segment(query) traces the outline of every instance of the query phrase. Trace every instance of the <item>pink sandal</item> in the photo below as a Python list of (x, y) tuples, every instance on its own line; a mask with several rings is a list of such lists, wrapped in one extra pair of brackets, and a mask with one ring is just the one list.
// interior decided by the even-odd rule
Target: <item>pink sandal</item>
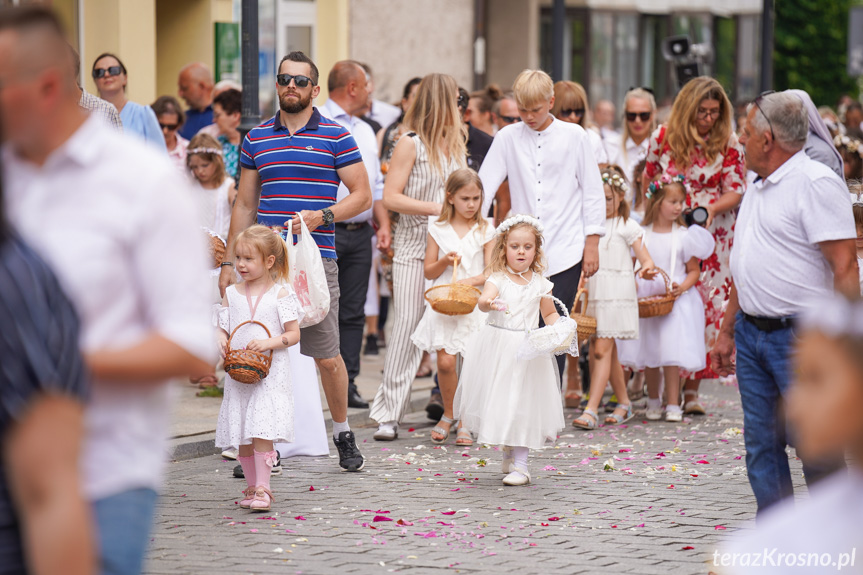
[(253, 512), (261, 512), (270, 511), (271, 507), (271, 504), (274, 500), (273, 493), (267, 488), (262, 486), (258, 486), (254, 494), (254, 498), (250, 504), (250, 510)]

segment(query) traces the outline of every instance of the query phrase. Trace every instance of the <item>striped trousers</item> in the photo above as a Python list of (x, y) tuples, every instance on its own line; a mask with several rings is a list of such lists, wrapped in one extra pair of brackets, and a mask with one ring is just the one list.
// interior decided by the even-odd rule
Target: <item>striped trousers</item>
[(422, 358), (422, 351), (412, 343), (411, 337), (417, 326), (425, 309), (423, 294), (425, 289), (424, 264), (423, 259), (412, 259), (404, 261), (394, 260), (393, 265), (393, 325), (391, 334), (387, 339), (387, 348), (382, 382), (370, 410), (370, 417), (379, 423), (395, 421), (400, 421), (406, 413), (410, 400), (411, 387)]

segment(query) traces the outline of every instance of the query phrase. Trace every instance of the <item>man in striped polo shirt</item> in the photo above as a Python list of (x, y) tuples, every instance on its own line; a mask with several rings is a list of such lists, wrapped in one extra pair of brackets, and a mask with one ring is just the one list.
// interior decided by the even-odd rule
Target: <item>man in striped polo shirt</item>
[[(232, 212), (226, 260), (220, 279), (221, 292), (234, 280), (234, 271), (229, 267), (234, 257), (234, 245), (237, 234), (256, 222), (277, 228), (286, 227), (296, 235), (300, 230), (300, 216), (306, 222), (322, 256), (331, 298), (329, 313), (321, 323), (301, 330), (301, 353), (313, 358), (321, 374), (321, 380), (333, 421), (333, 439), (339, 453), (340, 466), (348, 471), (359, 471), (365, 463), (347, 423), (348, 375), (340, 353), (338, 268), (333, 223), (351, 218), (372, 207), (372, 198), (367, 172), (357, 145), (350, 132), (336, 122), (323, 117), (311, 103), (319, 93), (318, 68), (303, 52), (291, 52), (280, 61), (277, 77), (280, 110), (274, 117), (250, 131), (244, 139), (240, 156), (241, 173), (237, 199)], [(344, 184), (349, 193), (343, 200), (336, 201), (340, 182)]]

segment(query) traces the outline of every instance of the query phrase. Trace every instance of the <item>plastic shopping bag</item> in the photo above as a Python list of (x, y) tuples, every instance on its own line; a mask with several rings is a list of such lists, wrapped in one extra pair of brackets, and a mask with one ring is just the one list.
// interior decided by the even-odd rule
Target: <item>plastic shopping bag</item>
[(313, 326), (321, 322), (329, 312), (330, 302), (330, 294), (319, 248), (316, 244), (306, 223), (301, 219), (301, 231), (295, 246), (292, 241), (293, 236), (288, 235), (286, 241), (289, 258), (290, 282), (296, 295), (303, 313), (299, 324), (301, 328)]

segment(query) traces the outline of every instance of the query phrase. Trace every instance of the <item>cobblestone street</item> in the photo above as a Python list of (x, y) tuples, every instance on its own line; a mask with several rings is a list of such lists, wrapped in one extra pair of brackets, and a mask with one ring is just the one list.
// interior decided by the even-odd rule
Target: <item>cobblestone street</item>
[[(434, 447), (428, 439), (431, 426), (424, 413), (414, 414), (400, 430), (400, 439), (391, 443), (374, 442), (371, 428), (358, 429), (358, 442), (368, 461), (360, 474), (340, 473), (335, 457), (283, 459), (283, 473), (272, 481), (277, 500), (271, 513), (254, 515), (236, 506), (244, 481), (231, 477), (232, 463), (213, 456), (170, 464), (164, 496), (158, 507), (147, 573), (456, 573), (707, 573), (712, 567), (712, 555), (721, 541), (753, 516), (755, 507), (745, 472), (741, 413), (737, 388), (708, 382), (702, 389), (708, 415), (679, 423), (648, 423), (639, 417), (623, 427), (604, 427), (592, 433), (566, 429), (554, 449), (531, 453), (532, 484), (525, 488), (501, 486), (500, 453), (495, 447), (456, 448), (452, 438), (445, 447)], [(802, 486), (799, 462), (793, 461), (795, 485)]]

